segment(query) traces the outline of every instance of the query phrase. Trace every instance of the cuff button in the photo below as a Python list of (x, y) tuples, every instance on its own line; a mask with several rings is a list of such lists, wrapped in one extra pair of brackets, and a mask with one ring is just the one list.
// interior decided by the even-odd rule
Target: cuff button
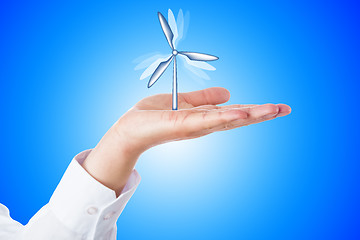
[(87, 213), (90, 215), (93, 215), (97, 213), (98, 211), (99, 210), (95, 207), (90, 207), (87, 209)]
[(107, 220), (114, 216), (114, 215), (117, 213), (113, 211), (109, 213), (104, 216), (104, 220)]

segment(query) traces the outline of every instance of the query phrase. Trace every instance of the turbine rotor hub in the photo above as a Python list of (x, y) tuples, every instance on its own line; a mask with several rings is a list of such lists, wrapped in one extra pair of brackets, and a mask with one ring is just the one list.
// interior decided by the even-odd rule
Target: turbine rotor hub
[(175, 57), (178, 53), (178, 51), (174, 49), (172, 52), (172, 53)]

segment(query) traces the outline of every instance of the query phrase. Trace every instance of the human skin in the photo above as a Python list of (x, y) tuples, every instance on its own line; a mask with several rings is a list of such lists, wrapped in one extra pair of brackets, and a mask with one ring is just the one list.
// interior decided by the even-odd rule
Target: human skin
[(106, 133), (82, 164), (83, 168), (98, 181), (116, 192), (116, 196), (119, 196), (127, 182), (136, 163), (142, 153), (151, 147), (168, 142), (196, 138), (207, 135), (214, 132), (228, 130), (273, 119), (287, 115), (291, 112), (291, 108), (287, 105), (283, 104), (267, 104), (259, 105), (255, 104), (245, 105), (238, 104), (219, 106), (217, 105), (227, 102), (231, 96), (227, 89), (220, 87), (213, 87), (202, 90), (183, 93), (178, 93), (178, 110), (171, 110), (172, 106), (172, 94), (159, 94), (147, 97), (143, 99), (136, 104), (123, 115), (116, 122)]

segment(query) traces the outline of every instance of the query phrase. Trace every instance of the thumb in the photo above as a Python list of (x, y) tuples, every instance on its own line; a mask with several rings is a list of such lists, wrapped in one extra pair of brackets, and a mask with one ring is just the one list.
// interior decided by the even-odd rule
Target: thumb
[(221, 104), (227, 102), (230, 98), (230, 92), (226, 89), (222, 87), (213, 87), (205, 89), (196, 91), (181, 93), (179, 93), (179, 98), (182, 98), (186, 103), (191, 104), (195, 107), (203, 105), (212, 105)]

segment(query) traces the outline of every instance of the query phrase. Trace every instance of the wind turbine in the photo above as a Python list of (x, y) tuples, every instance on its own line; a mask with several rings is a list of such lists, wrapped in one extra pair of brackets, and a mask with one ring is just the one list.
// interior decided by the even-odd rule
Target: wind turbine
[[(178, 110), (177, 77), (177, 65), (176, 56), (181, 55), (186, 58), (186, 62), (193, 65), (191, 61), (213, 61), (219, 59), (218, 57), (211, 55), (202, 53), (182, 51), (178, 51), (175, 47), (174, 38), (174, 34), (167, 21), (163, 15), (158, 11), (158, 17), (163, 31), (169, 45), (172, 51), (171, 55), (164, 61), (160, 62), (159, 64), (151, 76), (148, 85), (149, 89), (161, 76), (170, 64), (173, 59), (173, 72), (172, 95), (172, 110)], [(215, 70), (215, 68), (211, 69), (202, 67), (201, 64), (195, 64), (200, 66), (196, 66), (198, 67), (203, 68), (209, 70)], [(171, 10), (168, 11), (172, 14)], [(208, 66), (212, 67), (211, 65)]]

